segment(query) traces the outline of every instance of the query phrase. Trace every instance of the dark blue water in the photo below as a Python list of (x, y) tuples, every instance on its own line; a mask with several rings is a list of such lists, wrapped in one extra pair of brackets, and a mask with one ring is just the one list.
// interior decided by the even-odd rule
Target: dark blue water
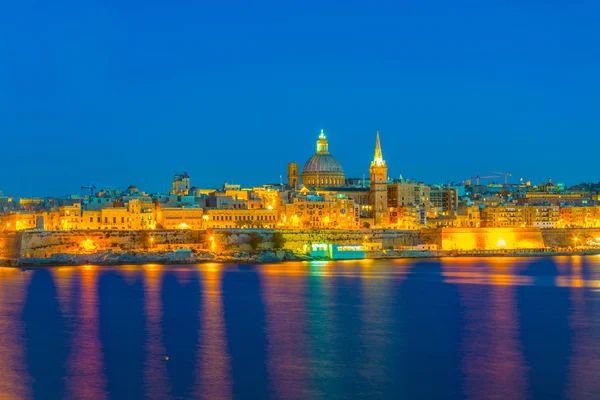
[(238, 265), (82, 267), (44, 268), (34, 270), (0, 269), (0, 399), (271, 399), (530, 399), (600, 399), (600, 256), (535, 259), (512, 258), (292, 263), (273, 265)]

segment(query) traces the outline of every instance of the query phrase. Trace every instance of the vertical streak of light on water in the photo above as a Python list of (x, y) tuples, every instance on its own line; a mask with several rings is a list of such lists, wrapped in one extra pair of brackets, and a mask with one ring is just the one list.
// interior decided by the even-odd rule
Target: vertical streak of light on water
[(106, 387), (106, 380), (103, 369), (103, 356), (99, 336), (98, 295), (98, 288), (97, 284), (98, 274), (96, 267), (85, 266), (78, 270), (81, 284), (79, 295), (79, 309), (76, 319), (76, 327), (73, 332), (72, 339), (72, 345), (68, 362), (67, 394), (69, 398), (87, 400), (99, 400), (107, 398)]
[[(362, 295), (361, 316), (362, 321), (361, 328), (361, 335), (362, 347), (366, 350), (364, 363), (361, 369), (361, 373), (370, 384), (369, 393), (376, 397), (385, 397), (390, 391), (386, 388), (393, 378), (389, 374), (389, 369), (384, 366), (390, 365), (389, 354), (394, 340), (401, 340), (400, 336), (396, 338), (391, 330), (392, 325), (392, 310), (391, 295), (393, 283), (404, 280), (405, 276), (400, 274), (378, 273), (375, 266), (368, 262), (360, 262)], [(387, 371), (389, 375), (383, 375)]]
[(494, 282), (491, 287), (491, 309), (488, 313), (492, 318), (490, 337), (492, 343), (490, 359), (499, 361), (493, 364), (492, 373), (498, 389), (503, 390), (504, 398), (510, 398), (515, 400), (528, 398), (526, 375), (528, 370), (522, 351), (522, 344), (519, 339), (519, 325), (516, 307), (516, 288), (514, 280), (507, 279), (505, 273), (508, 272), (508, 277), (513, 277), (517, 273), (511, 266), (504, 263), (492, 263), (491, 267), (495, 277), (499, 269), (502, 273), (498, 281)]
[(198, 338), (198, 357), (196, 371), (196, 390), (194, 398), (219, 399), (229, 399), (232, 395), (232, 388), (230, 359), (227, 347), (224, 316), (222, 294), (222, 266), (217, 264), (204, 264), (199, 267), (200, 279), (202, 283), (202, 306), (200, 319), (201, 323), (201, 332)]
[(309, 398), (326, 398), (342, 389), (338, 384), (340, 380), (339, 371), (340, 360), (339, 347), (335, 340), (336, 334), (336, 322), (333, 313), (332, 285), (331, 276), (332, 267), (330, 262), (318, 262), (309, 263), (309, 277), (307, 295), (307, 327), (309, 348), (310, 366)]
[(506, 399), (527, 399), (526, 367), (519, 336), (519, 329), (515, 306), (515, 285), (519, 280), (514, 276), (515, 272), (509, 263), (492, 259), (473, 266), (478, 271), (471, 274), (471, 281), (465, 280), (457, 283), (465, 316), (465, 331), (462, 344), (464, 355), (462, 368), (465, 378), (465, 392), (467, 398)]
[(77, 267), (69, 266), (59, 267), (51, 269), (53, 279), (54, 279), (56, 288), (59, 307), (61, 313), (65, 318), (69, 318), (75, 314), (76, 310), (76, 303), (73, 298), (74, 295), (73, 290), (73, 282), (78, 271)]
[(297, 269), (306, 267), (301, 264), (297, 265), (290, 263), (283, 267), (279, 264), (262, 266), (260, 276), (263, 300), (265, 305), (266, 317), (266, 332), (268, 341), (267, 354), (267, 364), (269, 376), (270, 389), (276, 399), (302, 399), (308, 397), (307, 385), (306, 349), (307, 345), (306, 328), (306, 313), (305, 304), (306, 276)]
[(26, 369), (25, 357), (24, 328), (21, 318), (28, 286), (32, 272), (30, 271), (23, 272), (15, 268), (4, 268), (0, 269), (0, 336), (3, 340), (0, 340), (0, 393), (2, 400), (18, 400), (31, 398), (30, 377)]
[(590, 299), (586, 298), (585, 280), (583, 278), (583, 269), (581, 256), (571, 257), (571, 270), (569, 287), (571, 292), (570, 297), (571, 305), (569, 319), (569, 325), (572, 332), (571, 346), (573, 351), (569, 361), (569, 374), (567, 384), (567, 398), (578, 399), (598, 399), (600, 395), (600, 381), (597, 374), (600, 370), (600, 350), (594, 337), (594, 326), (598, 327), (600, 325), (594, 316), (587, 312)]
[(145, 351), (146, 355), (144, 374), (145, 398), (150, 399), (157, 399), (161, 400), (169, 398), (166, 366), (167, 356), (163, 345), (161, 324), (162, 320), (162, 310), (161, 295), (163, 275), (163, 267), (158, 265), (144, 265), (144, 295), (146, 319), (146, 347)]

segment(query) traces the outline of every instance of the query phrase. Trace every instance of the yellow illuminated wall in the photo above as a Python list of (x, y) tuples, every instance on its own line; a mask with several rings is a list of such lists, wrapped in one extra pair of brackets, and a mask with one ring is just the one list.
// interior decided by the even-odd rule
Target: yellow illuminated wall
[(508, 249), (524, 249), (541, 248), (545, 247), (541, 232), (538, 228), (492, 228), (470, 229), (450, 229), (442, 229), (442, 248), (445, 250), (485, 250)]

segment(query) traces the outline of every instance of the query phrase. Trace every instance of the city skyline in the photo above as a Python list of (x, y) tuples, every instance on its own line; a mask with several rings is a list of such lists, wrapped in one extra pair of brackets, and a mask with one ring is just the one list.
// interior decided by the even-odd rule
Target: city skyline
[[(448, 180), (441, 182), (429, 182), (410, 176), (406, 176), (400, 173), (397, 177), (388, 172), (388, 179), (392, 181), (400, 179), (407, 179), (411, 181), (420, 182), (430, 185), (444, 185), (449, 184), (460, 185), (470, 181), (478, 182), (481, 177), (481, 185), (492, 184), (525, 184), (528, 180), (533, 187), (548, 182), (552, 177), (539, 181), (533, 181), (515, 176), (508, 172), (486, 170), (458, 180)], [(124, 184), (112, 184), (93, 181), (84, 182), (81, 186), (74, 182), (70, 192), (60, 193), (37, 193), (24, 195), (10, 192), (0, 187), (1, 191), (6, 195), (18, 197), (24, 196), (43, 197), (49, 197), (75, 194), (79, 193), (84, 194), (89, 193), (89, 189), (93, 186), (96, 191), (104, 189), (123, 190), (131, 186), (140, 187), (143, 192), (150, 193), (168, 193), (170, 189), (166, 182), (155, 183), (148, 187), (143, 187), (136, 182), (134, 176), (123, 180)], [(179, 171), (191, 175), (195, 186), (200, 188), (213, 189), (221, 188), (225, 184), (238, 184), (244, 187), (258, 187), (263, 185), (286, 184), (289, 178), (284, 166), (281, 174), (271, 181), (246, 183), (233, 179), (211, 185), (202, 183), (210, 180), (208, 175), (197, 177), (190, 173), (193, 169)], [(367, 172), (360, 175), (347, 174), (345, 179), (356, 180), (364, 180), (369, 181), (369, 167), (363, 167)], [(305, 164), (301, 158), (289, 161), (298, 164), (301, 171)], [(325, 139), (325, 131), (321, 129), (318, 137), (315, 133), (315, 139)], [(161, 171), (168, 176), (167, 181), (173, 176), (173, 171)], [(348, 157), (338, 157), (339, 152), (335, 151), (336, 143), (334, 143), (334, 150), (335, 158), (343, 159)], [(567, 186), (576, 185), (584, 181), (568, 182)], [(379, 131), (376, 131), (377, 139), (377, 146), (379, 146)], [(392, 159), (390, 170), (394, 171), (394, 163)], [(347, 165), (354, 166), (350, 164), (343, 164), (345, 171)], [(386, 146), (384, 154), (388, 154)], [(349, 171), (357, 168), (348, 168)], [(372, 150), (368, 151), (372, 154)]]
[(0, 130), (4, 149), (0, 186), (5, 192), (26, 195), (62, 195), (88, 183), (124, 187), (133, 183), (150, 191), (160, 191), (175, 171), (188, 171), (201, 186), (216, 187), (227, 181), (249, 186), (279, 180), (289, 161), (300, 161), (312, 153), (314, 135), (323, 128), (336, 146), (336, 154), (349, 176), (367, 176), (371, 134), (381, 131), (392, 177), (403, 176), (430, 183), (458, 181), (493, 170), (512, 172), (513, 178), (542, 182), (549, 178), (572, 185), (584, 181), (598, 181), (595, 159), (600, 121), (596, 118), (600, 94), (599, 55), (593, 38), (600, 35), (593, 16), (598, 15), (600, 4), (501, 4), (470, 2), (460, 7), (437, 1), (426, 4), (364, 3), (348, 2), (342, 8), (314, 0), (295, 4), (239, 2), (239, 7), (208, 3), (168, 6), (125, 4), (104, 5), (71, 1), (45, 8), (22, 2), (8, 4), (0, 30), (7, 39), (0, 46), (6, 58), (0, 65)]
[(596, 157), (600, 146), (600, 1), (528, 0), (402, 1), (393, 0), (59, 1), (18, 0), (4, 3), (0, 15), (0, 298), (0, 399), (228, 399), (323, 398), (530, 399), (600, 397), (598, 317), (600, 277), (600, 180)]

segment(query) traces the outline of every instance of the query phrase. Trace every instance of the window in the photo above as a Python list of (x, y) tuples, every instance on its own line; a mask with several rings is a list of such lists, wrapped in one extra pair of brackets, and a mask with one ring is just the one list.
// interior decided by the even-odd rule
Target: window
[(90, 223), (94, 222), (93, 221), (93, 217), (90, 217)]
[(116, 217), (113, 217), (113, 223), (116, 223)]
[(104, 219), (104, 223), (108, 223), (108, 217), (105, 217)]

